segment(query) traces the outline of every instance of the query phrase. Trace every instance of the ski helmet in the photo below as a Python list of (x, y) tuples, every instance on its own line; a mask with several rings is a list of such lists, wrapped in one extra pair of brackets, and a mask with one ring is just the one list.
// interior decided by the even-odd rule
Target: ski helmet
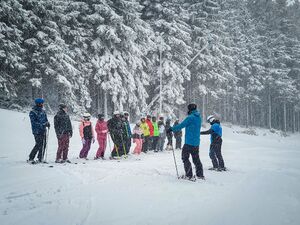
[(99, 120), (104, 119), (104, 114), (98, 114), (98, 116), (97, 116)]
[(188, 105), (188, 111), (192, 111), (197, 109), (197, 105), (194, 103), (192, 103)]
[(83, 114), (83, 118), (87, 118), (90, 119), (91, 115), (91, 114), (87, 112)]
[(59, 104), (59, 109), (63, 109), (67, 108), (66, 104), (62, 103)]
[(38, 105), (39, 104), (43, 104), (44, 103), (44, 99), (42, 98), (36, 98), (35, 100), (35, 104)]
[(211, 115), (207, 117), (207, 121), (208, 123), (212, 123), (215, 119), (213, 115)]
[(126, 111), (124, 111), (123, 114), (125, 116), (129, 116), (129, 113)]
[(120, 111), (115, 111), (114, 110), (113, 115), (120, 115)]

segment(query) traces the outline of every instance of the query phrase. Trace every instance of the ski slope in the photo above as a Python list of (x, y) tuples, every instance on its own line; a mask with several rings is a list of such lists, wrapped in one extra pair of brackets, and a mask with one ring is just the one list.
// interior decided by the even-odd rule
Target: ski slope
[[(243, 128), (223, 126), (224, 139), (223, 152), (225, 163), (230, 170), (226, 172), (218, 172), (206, 170), (212, 165), (208, 156), (209, 136), (201, 137), (200, 157), (204, 168), (205, 181), (199, 180), (193, 182), (182, 180), (177, 180), (171, 152), (143, 154), (139, 156), (133, 156), (120, 162), (108, 160), (103, 161), (95, 160), (84, 161), (77, 159), (81, 146), (78, 129), (78, 122), (73, 121), (74, 135), (70, 143), (69, 159), (79, 164), (58, 165), (54, 163), (57, 143), (53, 127), (53, 117), (49, 117), (51, 124), (48, 152), (48, 161), (55, 167), (49, 168), (47, 164), (39, 165), (29, 165), (25, 162), (34, 144), (34, 140), (31, 132), (28, 114), (0, 109), (0, 225), (102, 225), (201, 225), (263, 225), (300, 225), (300, 134), (282, 137), (278, 134), (273, 134), (265, 130), (257, 130), (259, 136), (254, 136), (236, 133)], [(183, 167), (180, 157), (180, 151), (176, 151), (176, 157), (179, 170), (183, 175)], [(90, 160), (95, 156), (97, 148), (96, 142), (89, 153)], [(106, 156), (108, 156), (110, 147), (108, 144)]]

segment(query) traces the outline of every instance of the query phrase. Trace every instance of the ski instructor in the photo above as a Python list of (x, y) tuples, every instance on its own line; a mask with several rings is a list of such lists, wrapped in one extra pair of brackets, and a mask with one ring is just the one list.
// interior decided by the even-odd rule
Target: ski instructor
[(201, 118), (200, 114), (197, 110), (197, 105), (193, 103), (188, 105), (188, 115), (184, 121), (177, 125), (170, 128), (169, 127), (169, 131), (171, 131), (175, 132), (185, 128), (185, 143), (182, 149), (182, 158), (184, 165), (185, 172), (188, 179), (192, 179), (193, 175), (192, 167), (190, 162), (189, 159), (190, 154), (192, 157), (193, 162), (196, 168), (196, 175), (198, 179), (204, 179), (203, 170), (202, 164), (199, 157), (200, 134), (201, 122)]

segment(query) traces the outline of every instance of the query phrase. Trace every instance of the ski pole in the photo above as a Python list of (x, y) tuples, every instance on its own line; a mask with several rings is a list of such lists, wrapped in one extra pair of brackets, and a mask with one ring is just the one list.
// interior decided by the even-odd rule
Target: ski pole
[(178, 180), (179, 179), (179, 175), (177, 165), (175, 155), (173, 147), (172, 150), (174, 161), (176, 172)]
[(47, 131), (46, 141), (45, 154), (45, 160), (47, 163), (47, 156), (48, 142), (49, 138), (50, 128), (48, 128)]

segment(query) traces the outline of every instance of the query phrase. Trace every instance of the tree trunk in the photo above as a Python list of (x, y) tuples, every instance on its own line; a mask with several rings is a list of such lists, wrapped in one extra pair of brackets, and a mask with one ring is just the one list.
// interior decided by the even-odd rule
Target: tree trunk
[(247, 99), (246, 104), (246, 128), (248, 128), (249, 124), (249, 104)]
[(107, 92), (108, 91), (104, 90), (104, 115), (107, 120), (108, 116), (108, 112), (107, 107), (108, 109), (107, 102)]
[(270, 91), (269, 89), (268, 98), (268, 124), (270, 131), (272, 128), (272, 113), (271, 98)]
[(202, 98), (202, 112), (203, 120), (207, 119), (206, 118), (205, 107), (205, 103), (206, 95), (203, 95)]
[(296, 115), (295, 108), (294, 105), (292, 109), (293, 119), (292, 130), (294, 134), (296, 131)]
[(285, 118), (283, 118), (284, 124), (283, 128), (285, 133), (287, 131), (287, 127), (286, 114), (286, 101), (284, 101), (283, 107), (284, 107), (283, 111), (284, 109), (284, 113), (283, 117)]

